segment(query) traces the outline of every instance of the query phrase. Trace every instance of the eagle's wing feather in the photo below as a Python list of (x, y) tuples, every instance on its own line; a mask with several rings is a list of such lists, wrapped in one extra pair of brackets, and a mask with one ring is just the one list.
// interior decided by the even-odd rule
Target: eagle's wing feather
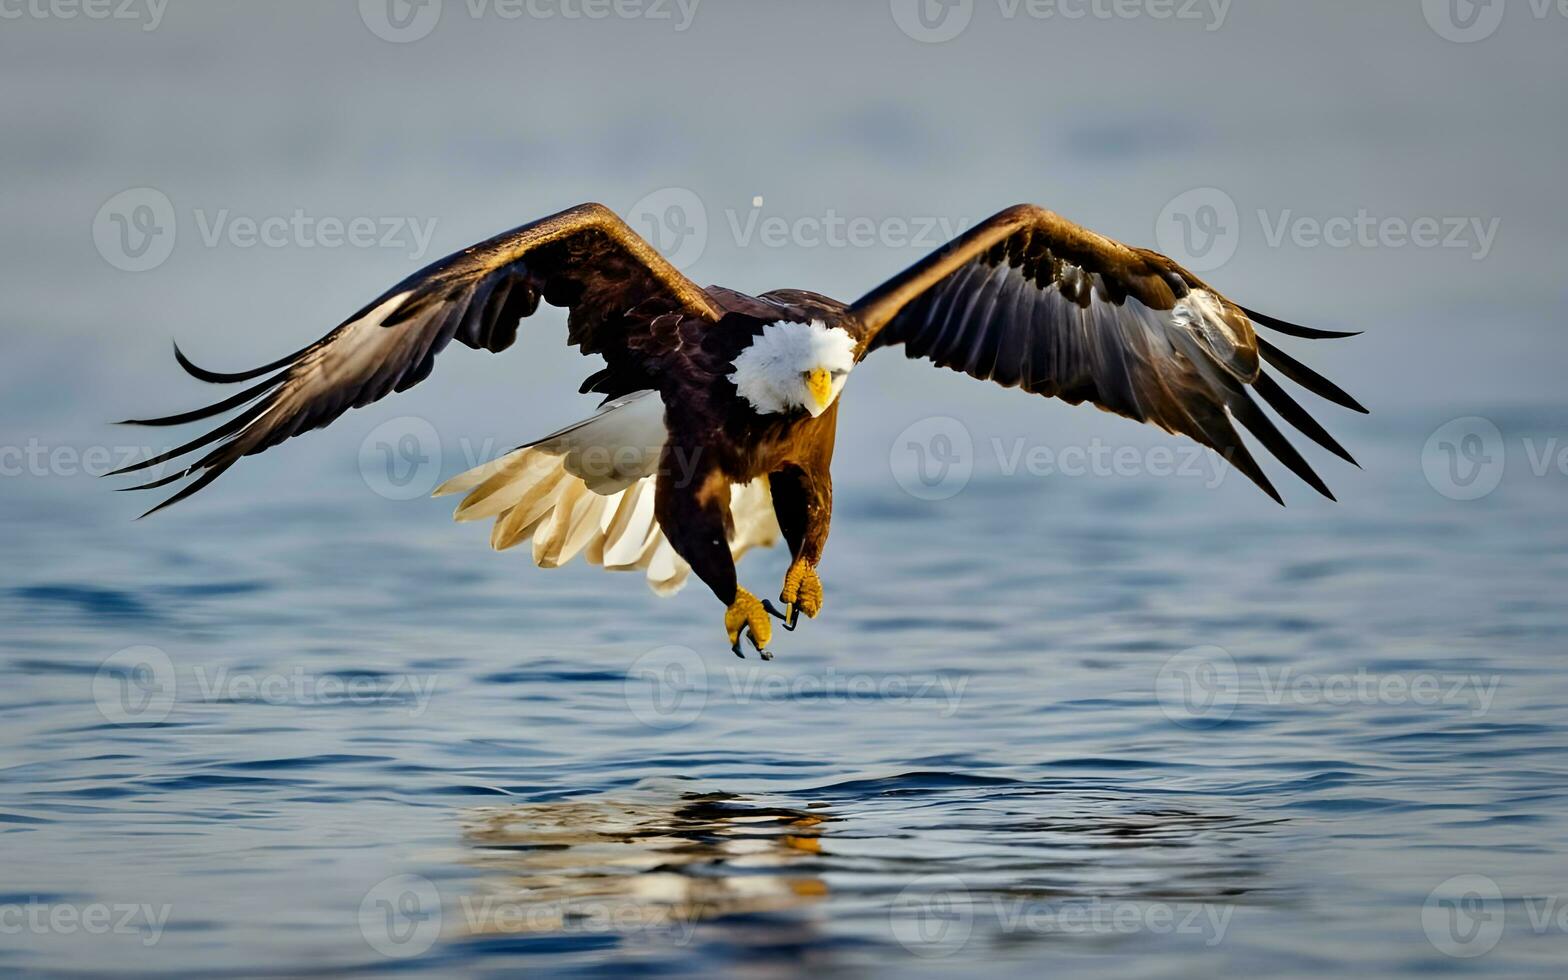
[(238, 383), (269, 376), (234, 395), (201, 409), (130, 424), (165, 426), (202, 420), (244, 407), (236, 417), (188, 443), (115, 472), (124, 473), (163, 464), (216, 443), (214, 448), (168, 477), (132, 489), (154, 488), (197, 473), (197, 478), (148, 514), (178, 501), (207, 485), (241, 457), (265, 450), (297, 434), (325, 426), (347, 411), (411, 387), (429, 375), (436, 356), (454, 339), (471, 348), (500, 353), (515, 342), (519, 320), (532, 314), (541, 301), (570, 308), (568, 340), (586, 354), (601, 353), (612, 366), (600, 374), (637, 373), (629, 351), (647, 341), (626, 335), (626, 324), (646, 324), (643, 317), (623, 318), (633, 308), (716, 321), (721, 314), (709, 298), (608, 209), (589, 203), (510, 231), (437, 262), (405, 279), (319, 340), (286, 357), (251, 371), (224, 374), (197, 367), (176, 347), (176, 359), (193, 376), (213, 383)]
[(1354, 464), (1349, 454), (1261, 368), (1263, 361), (1316, 394), (1358, 411), (1367, 411), (1338, 387), (1254, 335), (1253, 322), (1294, 336), (1312, 338), (1352, 336), (1293, 325), (1242, 309), (1163, 255), (1109, 240), (1044, 209), (1025, 205), (1003, 211), (865, 296), (850, 309), (861, 334), (863, 352), (903, 344), (905, 353), (976, 377), (1076, 404), (1087, 401), (1107, 411), (1192, 437), (1219, 452), (1276, 500), (1281, 499), (1242, 441), (1233, 423), (1238, 422), (1302, 479), (1332, 500), (1329, 489), (1248, 394), (1251, 387), (1286, 420), (1319, 444)]

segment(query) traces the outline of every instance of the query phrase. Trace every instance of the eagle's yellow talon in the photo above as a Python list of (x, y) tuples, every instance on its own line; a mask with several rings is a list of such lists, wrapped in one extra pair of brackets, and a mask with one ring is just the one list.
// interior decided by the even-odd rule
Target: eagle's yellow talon
[(813, 567), (803, 559), (798, 559), (791, 566), (786, 575), (780, 597), (782, 602), (799, 606), (799, 610), (814, 619), (820, 611), (824, 600), (824, 592), (819, 578)]
[(766, 657), (765, 649), (771, 638), (771, 622), (763, 605), (755, 596), (743, 589), (737, 589), (734, 602), (728, 607), (725, 616), (725, 626), (732, 649), (740, 656), (740, 640), (743, 629), (749, 629), (753, 645)]

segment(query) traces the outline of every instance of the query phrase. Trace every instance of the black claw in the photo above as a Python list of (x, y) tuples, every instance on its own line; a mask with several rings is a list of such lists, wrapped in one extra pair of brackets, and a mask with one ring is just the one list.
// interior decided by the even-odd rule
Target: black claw
[(765, 649), (763, 645), (759, 643), (754, 633), (748, 629), (746, 634), (752, 645), (762, 659), (767, 660), (772, 658), (771, 653)]
[(768, 614), (780, 620), (785, 631), (795, 631), (800, 613), (798, 604), (786, 604), (786, 611), (780, 612), (769, 600), (764, 599), (761, 603)]
[(732, 651), (737, 658), (745, 659), (745, 655), (742, 651), (740, 643), (740, 637), (738, 633), (737, 637), (732, 646)]

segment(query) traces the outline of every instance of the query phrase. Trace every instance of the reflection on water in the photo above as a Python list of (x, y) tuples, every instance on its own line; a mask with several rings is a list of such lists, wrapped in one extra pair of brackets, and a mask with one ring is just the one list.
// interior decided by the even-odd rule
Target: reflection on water
[[(558, 963), (586, 937), (680, 947), (699, 933), (703, 945), (729, 946), (765, 923), (791, 934), (791, 945), (826, 943), (834, 930), (852, 929), (865, 939), (922, 957), (1063, 941), (1104, 946), (1138, 938), (1130, 923), (1165, 922), (1173, 938), (1210, 946), (1222, 940), (1236, 908), (1288, 905), (1287, 888), (1271, 878), (1267, 835), (1286, 819), (1245, 819), (1220, 807), (1208, 812), (1181, 806), (1140, 809), (1141, 800), (1084, 788), (1093, 780), (976, 779), (957, 772), (920, 771), (871, 780), (840, 781), (795, 794), (801, 805), (782, 805), (739, 794), (680, 792), (666, 780), (651, 780), (617, 796), (471, 808), (462, 816), (465, 864), (477, 873), (465, 879), (450, 939), (467, 939), (470, 954), (486, 956), (495, 940), (511, 955), (529, 954)], [(521, 936), (556, 936), (576, 943), (526, 946), (509, 941)], [(831, 897), (831, 922), (811, 912)]]
[(471, 885), (474, 896), (465, 906), (505, 910), (475, 917), (465, 924), (476, 932), (551, 932), (570, 927), (575, 916), (630, 930), (650, 926), (679, 927), (732, 915), (777, 911), (821, 900), (829, 890), (808, 859), (823, 853), (821, 837), (832, 818), (826, 813), (756, 805), (735, 796), (713, 793), (685, 795), (677, 799), (589, 799), (473, 809), (463, 816), (463, 840), (474, 851), (469, 862), (483, 873)]

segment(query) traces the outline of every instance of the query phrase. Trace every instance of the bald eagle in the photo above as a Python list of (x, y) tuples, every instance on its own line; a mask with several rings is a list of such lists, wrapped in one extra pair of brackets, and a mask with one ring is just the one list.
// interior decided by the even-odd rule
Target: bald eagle
[[(437, 493), (465, 493), (456, 520), (493, 519), (491, 544), (501, 550), (531, 539), (536, 563), (553, 568), (580, 554), (609, 569), (644, 570), (656, 593), (673, 592), (693, 570), (722, 602), (728, 643), (739, 656), (743, 636), (766, 658), (773, 616), (793, 630), (801, 613), (815, 618), (824, 601), (818, 573), (831, 518), (831, 476), (838, 398), (854, 366), (879, 348), (902, 347), (904, 354), (1001, 385), (1098, 408), (1191, 437), (1222, 455), (1277, 501), (1284, 502), (1239, 437), (1235, 421), (1321, 495), (1331, 491), (1250, 396), (1254, 393), (1314, 442), (1353, 464), (1355, 460), (1263, 367), (1355, 412), (1367, 411), (1345, 392), (1255, 333), (1254, 324), (1302, 339), (1353, 336), (1298, 326), (1241, 308), (1163, 255), (1110, 240), (1039, 207), (1024, 205), (1002, 211), (849, 305), (809, 291), (779, 290), (756, 296), (692, 283), (606, 207), (588, 203), (504, 233), (441, 260), (394, 285), (321, 339), (272, 363), (236, 374), (205, 370), (174, 349), (183, 370), (208, 383), (250, 385), (210, 406), (130, 424), (168, 427), (238, 413), (198, 438), (116, 472), (141, 470), (207, 450), (173, 474), (132, 489), (146, 489), (196, 477), (149, 514), (206, 487), (237, 461), (423, 380), (449, 341), (496, 353), (514, 344), (519, 324), (544, 302), (569, 309), (568, 342), (605, 363), (580, 388), (607, 396), (597, 414), (450, 480)], [(750, 547), (771, 545), (781, 534), (792, 557), (780, 594), (781, 610), (738, 586), (735, 562)]]

